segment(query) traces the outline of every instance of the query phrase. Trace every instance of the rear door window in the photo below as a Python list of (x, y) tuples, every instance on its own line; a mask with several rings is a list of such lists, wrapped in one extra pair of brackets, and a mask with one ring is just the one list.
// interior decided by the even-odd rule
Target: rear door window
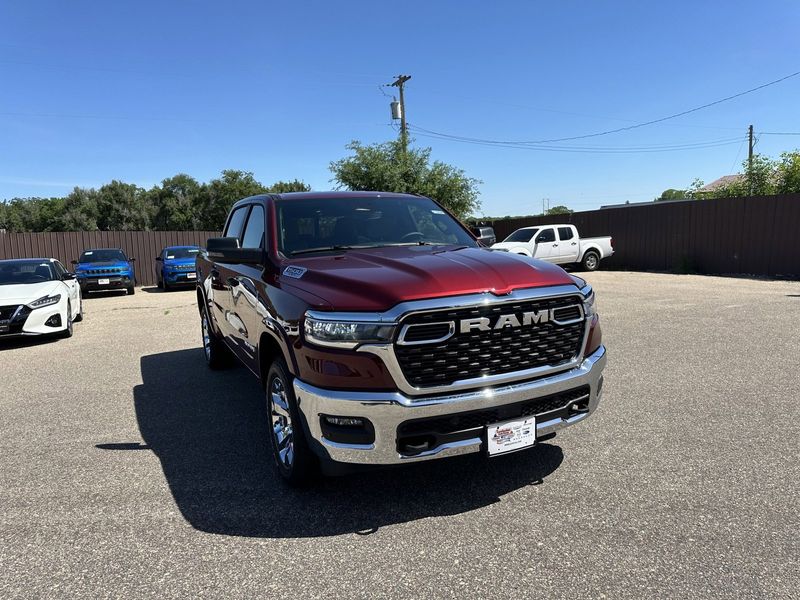
[(225, 231), (224, 233), (224, 237), (235, 237), (241, 240), (241, 236), (243, 225), (250, 205), (237, 208), (231, 216)]
[(564, 241), (572, 239), (574, 234), (571, 227), (559, 227), (558, 230), (560, 241)]
[(255, 204), (251, 210), (244, 233), (242, 237), (241, 248), (264, 248), (265, 219), (264, 210), (261, 205)]

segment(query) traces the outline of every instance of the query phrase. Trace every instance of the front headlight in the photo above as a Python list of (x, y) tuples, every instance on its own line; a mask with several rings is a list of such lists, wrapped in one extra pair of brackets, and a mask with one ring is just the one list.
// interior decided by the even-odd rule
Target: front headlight
[(31, 309), (35, 309), (44, 307), (49, 306), (55, 304), (59, 302), (61, 298), (61, 294), (57, 294), (52, 296), (45, 296), (38, 299), (30, 303), (29, 306)]
[(395, 325), (382, 323), (338, 320), (329, 320), (306, 314), (304, 326), (305, 336), (307, 340), (320, 345), (347, 348), (353, 348), (363, 343), (385, 343), (391, 341)]
[(588, 318), (594, 317), (597, 313), (596, 305), (595, 300), (595, 295), (591, 287), (592, 286), (585, 286), (581, 291), (584, 297), (583, 304), (585, 316)]

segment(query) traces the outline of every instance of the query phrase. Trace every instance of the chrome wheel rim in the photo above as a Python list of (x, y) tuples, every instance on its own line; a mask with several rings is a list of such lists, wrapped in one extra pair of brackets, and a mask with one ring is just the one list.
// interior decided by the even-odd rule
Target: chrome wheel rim
[(597, 266), (597, 258), (593, 255), (589, 255), (591, 256), (587, 257), (586, 262), (588, 268), (593, 269)]
[(203, 346), (204, 350), (207, 360), (210, 360), (211, 354), (211, 342), (207, 319), (204, 314), (201, 320), (202, 324), (202, 330)]
[(280, 377), (274, 377), (271, 383), (269, 392), (270, 418), (273, 439), (278, 461), (284, 469), (291, 469), (294, 459), (293, 436), (293, 427), (290, 413), (285, 385)]

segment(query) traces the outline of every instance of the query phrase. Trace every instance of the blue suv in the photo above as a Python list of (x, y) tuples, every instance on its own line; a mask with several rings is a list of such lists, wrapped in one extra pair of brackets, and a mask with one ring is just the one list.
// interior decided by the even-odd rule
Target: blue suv
[(163, 249), (157, 259), (157, 281), (158, 287), (165, 290), (184, 285), (195, 285), (196, 279), (195, 259), (200, 252), (199, 246), (171, 246)]
[(125, 289), (129, 295), (135, 294), (135, 285), (134, 258), (128, 258), (122, 249), (117, 248), (88, 249), (82, 253), (77, 261), (73, 259), (72, 264), (76, 266), (75, 273), (83, 293), (94, 291), (103, 291)]

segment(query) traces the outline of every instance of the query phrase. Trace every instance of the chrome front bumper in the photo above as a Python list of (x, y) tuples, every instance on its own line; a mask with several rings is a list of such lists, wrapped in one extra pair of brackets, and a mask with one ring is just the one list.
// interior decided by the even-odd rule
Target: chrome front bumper
[[(397, 449), (397, 429), (400, 424), (411, 419), (438, 417), (510, 404), (546, 396), (586, 385), (590, 387), (589, 411), (569, 417), (537, 422), (537, 436), (541, 437), (583, 420), (596, 409), (600, 399), (602, 384), (602, 372), (606, 363), (606, 348), (602, 346), (576, 368), (532, 381), (470, 391), (447, 396), (425, 397), (410, 397), (398, 392), (369, 392), (337, 391), (318, 388), (295, 379), (294, 388), (299, 408), (304, 417), (311, 435), (333, 461), (344, 463), (379, 465), (398, 464), (471, 453), (480, 451), (483, 444), (482, 438), (478, 437), (445, 444), (413, 456), (402, 456)], [(343, 444), (324, 439), (319, 417), (322, 415), (360, 417), (370, 420), (375, 430), (374, 444)]]

